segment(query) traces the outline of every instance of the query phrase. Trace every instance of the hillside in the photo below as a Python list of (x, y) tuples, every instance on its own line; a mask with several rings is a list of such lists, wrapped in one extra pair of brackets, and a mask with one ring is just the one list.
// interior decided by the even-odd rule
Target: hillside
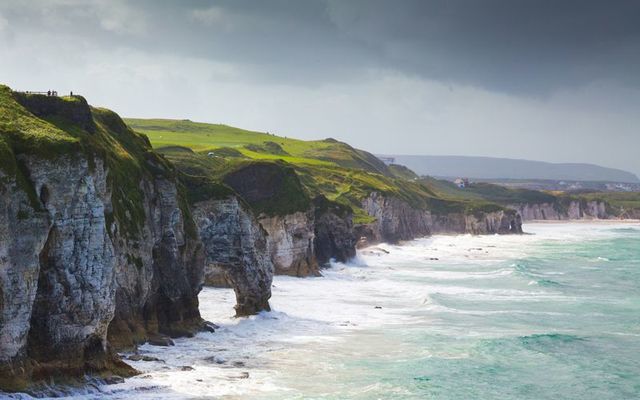
[(640, 183), (638, 177), (632, 173), (626, 171), (589, 164), (552, 163), (536, 161), (500, 158), (459, 156), (430, 156), (408, 155), (390, 155), (389, 157), (394, 157), (397, 163), (405, 165), (420, 175), (426, 175), (440, 177), (465, 177), (479, 179), (533, 179), (610, 182)]
[(500, 185), (483, 182), (470, 183), (466, 188), (460, 188), (452, 182), (424, 176), (420, 181), (440, 198), (457, 201), (483, 201), (495, 203), (507, 206), (521, 204), (550, 204), (559, 209), (564, 209), (572, 202), (579, 202), (583, 203), (594, 201), (605, 203), (611, 216), (619, 216), (627, 218), (636, 218), (640, 210), (640, 192), (603, 192), (593, 191), (577, 192), (543, 191), (505, 187)]
[(271, 160), (281, 160), (295, 164), (306, 164), (322, 166), (338, 166), (358, 169), (390, 176), (391, 172), (385, 164), (372, 154), (356, 149), (345, 143), (332, 139), (328, 139), (317, 141), (306, 141), (281, 137), (266, 133), (250, 131), (224, 125), (193, 122), (188, 120), (138, 119), (125, 119), (126, 123), (135, 130), (147, 135), (155, 148), (179, 145), (200, 153), (218, 150), (221, 157), (244, 157), (252, 159)]
[[(416, 209), (431, 210), (438, 212), (470, 212), (478, 210), (495, 210), (497, 206), (480, 199), (442, 199), (428, 187), (415, 180), (416, 175), (403, 166), (387, 166), (371, 154), (335, 140), (306, 141), (280, 137), (266, 133), (248, 131), (223, 125), (199, 123), (193, 121), (124, 119), (133, 129), (148, 136), (153, 147), (164, 155), (193, 180), (201, 185), (204, 177), (210, 182), (223, 182), (227, 174), (255, 163), (274, 163), (282, 168), (294, 168), (310, 199), (321, 194), (333, 201), (349, 206), (354, 211), (354, 222), (359, 223), (371, 222), (373, 218), (362, 210), (362, 200), (374, 191), (402, 199)], [(280, 201), (278, 207), (282, 208), (281, 213), (289, 212), (292, 205), (301, 203), (294, 192), (289, 193), (291, 201)], [(191, 195), (198, 196), (199, 189), (194, 185), (186, 185), (192, 188)], [(267, 211), (259, 206), (260, 211)]]

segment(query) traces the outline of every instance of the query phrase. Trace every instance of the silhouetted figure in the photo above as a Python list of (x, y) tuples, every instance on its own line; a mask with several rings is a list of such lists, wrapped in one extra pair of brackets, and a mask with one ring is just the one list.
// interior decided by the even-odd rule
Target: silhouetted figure
[(71, 91), (70, 94), (70, 96), (73, 96), (73, 91)]
[(47, 93), (47, 96), (51, 96), (51, 92), (50, 89)]

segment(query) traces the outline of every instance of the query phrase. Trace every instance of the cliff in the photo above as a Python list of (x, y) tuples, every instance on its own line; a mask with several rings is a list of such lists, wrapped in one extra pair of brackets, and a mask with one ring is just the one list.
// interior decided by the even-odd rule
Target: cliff
[(306, 276), (319, 275), (319, 268), (314, 249), (314, 226), (313, 209), (302, 212), (296, 212), (291, 214), (270, 216), (263, 216), (259, 219), (260, 223), (268, 233), (267, 240), (268, 250), (271, 257), (277, 274), (303, 277)]
[(461, 205), (446, 205), (450, 210), (426, 209), (415, 208), (405, 201), (395, 197), (389, 197), (376, 191), (363, 200), (363, 209), (371, 216), (375, 218), (375, 222), (358, 225), (355, 229), (357, 235), (369, 244), (382, 241), (395, 242), (413, 239), (419, 237), (434, 234), (515, 234), (522, 233), (522, 218), (514, 211), (495, 206), (486, 211), (478, 210), (474, 211), (461, 208)]
[(270, 309), (268, 301), (271, 295), (271, 286), (274, 268), (267, 245), (267, 234), (250, 211), (234, 196), (219, 200), (209, 200), (196, 203), (194, 210), (194, 215), (206, 253), (205, 284), (213, 286), (231, 286), (235, 291), (237, 303), (236, 312), (238, 316), (253, 314), (260, 311)]
[(609, 212), (607, 203), (600, 201), (573, 200), (565, 201), (558, 200), (554, 202), (536, 203), (515, 204), (508, 206), (517, 211), (525, 221), (532, 220), (568, 220), (591, 219), (606, 219), (616, 217)]
[(40, 380), (80, 378), (88, 373), (108, 376), (112, 374), (129, 375), (136, 372), (118, 359), (112, 348), (131, 346), (155, 335), (188, 335), (202, 327), (197, 298), (201, 286), (204, 253), (172, 168), (152, 151), (146, 138), (133, 132), (113, 113), (107, 110), (90, 108), (82, 97), (64, 98), (17, 94), (2, 86), (0, 93), (0, 389), (18, 390)]
[(315, 215), (314, 234), (314, 250), (316, 259), (321, 266), (326, 266), (330, 261), (334, 260), (338, 262), (347, 262), (356, 256), (355, 248), (357, 241), (357, 237), (354, 229), (353, 218), (353, 214), (350, 208), (338, 203), (329, 200), (325, 197), (321, 195), (314, 198), (313, 202)]
[(252, 162), (240, 164), (224, 175), (223, 182), (234, 190), (242, 199), (248, 203), (266, 232), (267, 247), (276, 273), (295, 276), (317, 275), (319, 267), (314, 253), (314, 215), (313, 206), (294, 169), (285, 164), (268, 162)]
[[(273, 273), (297, 276), (315, 276), (333, 260), (345, 262), (354, 257), (357, 240), (397, 242), (438, 233), (505, 234), (522, 232), (522, 219), (604, 218), (611, 215), (611, 206), (602, 200), (561, 199), (549, 194), (511, 191), (481, 184), (470, 192), (419, 181), (405, 167), (388, 167), (368, 153), (330, 139), (308, 143), (257, 133), (232, 131), (222, 125), (225, 142), (239, 145), (198, 152), (178, 144), (164, 151), (169, 160), (152, 150), (148, 138), (131, 130), (113, 111), (90, 107), (82, 97), (53, 97), (15, 93), (0, 85), (0, 389), (17, 390), (39, 381), (81, 378), (86, 374), (127, 376), (137, 372), (118, 359), (115, 350), (130, 349), (146, 341), (169, 344), (170, 337), (187, 336), (207, 327), (200, 317), (197, 296), (203, 284), (233, 287), (237, 299), (236, 315), (243, 316), (269, 309)], [(621, 198), (619, 210), (633, 214), (633, 199)], [(192, 129), (194, 123), (179, 121), (174, 124), (179, 129)], [(211, 126), (199, 123), (198, 130), (208, 132)]]
[[(297, 276), (316, 276), (331, 260), (346, 261), (355, 256), (355, 243), (359, 237), (368, 237), (370, 241), (401, 241), (436, 233), (512, 233), (520, 231), (520, 222), (515, 213), (490, 201), (471, 199), (458, 200), (439, 195), (409, 170), (397, 165), (387, 166), (371, 154), (332, 139), (317, 141), (303, 141), (225, 126), (182, 121), (128, 120), (158, 144), (158, 149), (184, 173), (224, 184), (248, 206), (266, 232), (267, 248), (276, 273)], [(216, 285), (227, 284), (219, 269), (213, 269), (207, 282)], [(184, 133), (190, 133), (189, 139), (185, 140)]]

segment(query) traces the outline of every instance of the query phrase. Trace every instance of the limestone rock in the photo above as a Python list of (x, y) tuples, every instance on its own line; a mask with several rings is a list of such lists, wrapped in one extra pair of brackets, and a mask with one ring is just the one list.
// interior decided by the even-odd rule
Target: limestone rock
[(270, 309), (268, 301), (271, 295), (271, 286), (274, 268), (267, 247), (266, 233), (250, 211), (241, 204), (235, 196), (222, 200), (213, 200), (197, 203), (194, 208), (194, 216), (206, 254), (206, 275), (208, 284), (219, 285), (221, 276), (233, 287), (235, 292), (237, 301), (236, 310), (237, 315), (247, 315)]
[(260, 223), (267, 232), (267, 247), (270, 254), (277, 274), (296, 276), (302, 277), (306, 276), (319, 275), (319, 267), (314, 252), (314, 211), (312, 209), (306, 212), (298, 212), (282, 216), (263, 216), (259, 219)]

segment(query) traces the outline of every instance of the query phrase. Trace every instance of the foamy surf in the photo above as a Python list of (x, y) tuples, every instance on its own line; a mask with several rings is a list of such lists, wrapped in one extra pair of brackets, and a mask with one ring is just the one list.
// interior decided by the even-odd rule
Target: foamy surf
[(318, 278), (275, 277), (271, 304), (274, 311), (247, 318), (233, 318), (235, 298), (232, 290), (205, 288), (199, 298), (203, 317), (221, 326), (215, 333), (201, 333), (194, 338), (177, 340), (174, 347), (141, 346), (139, 353), (157, 361), (130, 362), (143, 373), (120, 384), (94, 387), (78, 393), (73, 398), (154, 399), (158, 398), (293, 399), (376, 399), (380, 398), (499, 399), (591, 398), (606, 399), (632, 398), (638, 392), (640, 369), (633, 354), (640, 354), (640, 237), (639, 224), (532, 224), (525, 227), (535, 235), (512, 236), (437, 236), (416, 240), (400, 246), (384, 244), (361, 252), (353, 264), (335, 264)]

